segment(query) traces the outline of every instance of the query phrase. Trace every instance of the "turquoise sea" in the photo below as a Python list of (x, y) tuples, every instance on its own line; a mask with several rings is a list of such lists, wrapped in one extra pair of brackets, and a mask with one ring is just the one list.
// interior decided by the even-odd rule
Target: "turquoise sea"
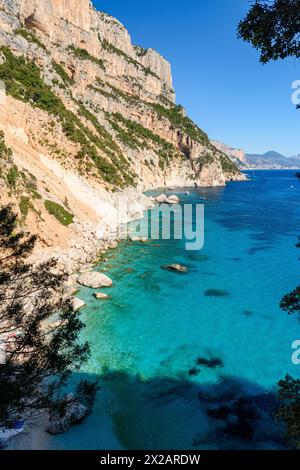
[[(255, 449), (285, 448), (281, 426), (274, 421), (276, 383), (288, 373), (300, 378), (300, 367), (291, 364), (292, 342), (300, 337), (300, 324), (297, 317), (290, 317), (279, 309), (280, 298), (299, 284), (300, 252), (295, 246), (300, 230), (300, 184), (292, 171), (250, 171), (248, 182), (234, 182), (221, 189), (195, 189), (185, 196), (185, 190), (175, 192), (184, 203), (205, 203), (205, 247), (199, 252), (185, 251), (183, 240), (153, 241), (145, 244), (124, 242), (108, 254), (108, 261), (99, 264), (99, 270), (106, 272), (114, 281), (114, 287), (108, 290), (111, 300), (97, 302), (91, 289), (83, 289), (80, 295), (88, 304), (81, 314), (87, 326), (83, 337), (91, 342), (92, 356), (81, 375), (98, 378), (102, 387), (93, 413), (79, 426), (74, 427), (65, 435), (43, 438), (42, 446), (55, 449)], [(164, 264), (181, 263), (189, 267), (188, 274), (180, 274), (161, 269)], [(230, 408), (230, 413), (218, 420), (209, 410), (221, 407)], [(218, 367), (204, 361), (219, 358)]]

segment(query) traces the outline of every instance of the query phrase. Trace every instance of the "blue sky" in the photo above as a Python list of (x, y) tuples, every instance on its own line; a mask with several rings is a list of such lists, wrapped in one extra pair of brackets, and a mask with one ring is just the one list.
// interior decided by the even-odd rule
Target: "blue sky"
[(291, 85), (294, 80), (300, 80), (300, 64), (291, 59), (270, 63), (264, 66), (259, 63), (259, 54), (251, 46), (236, 38), (236, 27), (240, 19), (244, 17), (250, 6), (249, 0), (109, 0), (93, 0), (95, 7), (116, 17), (127, 27), (135, 44), (156, 49), (171, 62), (174, 85), (177, 96), (177, 103), (185, 106), (190, 117), (214, 139), (220, 140), (232, 146), (242, 148), (248, 153), (262, 153), (269, 150), (276, 150), (288, 156), (300, 153), (300, 113), (291, 102)]

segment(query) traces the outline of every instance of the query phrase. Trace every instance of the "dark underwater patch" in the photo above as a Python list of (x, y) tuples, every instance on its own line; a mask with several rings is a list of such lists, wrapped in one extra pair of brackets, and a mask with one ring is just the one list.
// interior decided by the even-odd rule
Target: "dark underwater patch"
[(254, 315), (254, 312), (250, 310), (244, 310), (243, 313), (244, 315), (250, 317)]
[(217, 289), (209, 289), (205, 291), (204, 295), (207, 297), (223, 297), (228, 296), (230, 295), (228, 291)]

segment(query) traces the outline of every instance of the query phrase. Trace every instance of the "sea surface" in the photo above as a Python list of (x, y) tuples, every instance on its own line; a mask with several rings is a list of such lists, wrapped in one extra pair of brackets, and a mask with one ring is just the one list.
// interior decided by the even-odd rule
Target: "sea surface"
[[(93, 413), (82, 424), (59, 436), (52, 437), (45, 435), (39, 438), (38, 446), (54, 449), (276, 449), (285, 447), (282, 427), (274, 420), (276, 383), (288, 373), (300, 378), (300, 366), (293, 365), (291, 343), (300, 337), (300, 320), (280, 310), (279, 305), (281, 298), (299, 284), (300, 250), (295, 247), (300, 230), (300, 183), (292, 171), (248, 171), (249, 181), (229, 183), (226, 188), (194, 189), (187, 196), (184, 189), (175, 191), (183, 203), (205, 204), (205, 244), (201, 251), (185, 251), (185, 240), (165, 240), (137, 243), (123, 242), (108, 254), (108, 261), (99, 264), (99, 270), (108, 274), (114, 280), (114, 286), (106, 291), (112, 299), (97, 302), (91, 289), (82, 289), (80, 296), (88, 303), (81, 315), (87, 326), (83, 337), (91, 343), (92, 357), (80, 375), (98, 379), (101, 386)], [(225, 419), (216, 419), (207, 411), (221, 406), (229, 407), (231, 411)], [(180, 274), (160, 268), (170, 263), (179, 263), (188, 267), (188, 273)], [(217, 366), (203, 360), (218, 359)]]

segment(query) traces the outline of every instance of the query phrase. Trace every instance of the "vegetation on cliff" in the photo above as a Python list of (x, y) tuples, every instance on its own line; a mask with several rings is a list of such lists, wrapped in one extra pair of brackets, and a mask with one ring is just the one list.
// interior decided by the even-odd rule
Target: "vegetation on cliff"
[[(127, 160), (123, 156), (121, 151), (114, 142), (110, 134), (98, 122), (97, 118), (83, 106), (80, 106), (79, 113), (92, 123), (97, 133), (96, 134), (83, 124), (82, 120), (75, 114), (71, 111), (67, 109), (63, 102), (42, 79), (40, 70), (34, 63), (27, 60), (22, 56), (17, 57), (12, 53), (8, 47), (1, 47), (0, 50), (4, 55), (6, 60), (0, 66), (0, 79), (5, 82), (7, 93), (19, 100), (30, 103), (33, 106), (38, 107), (59, 119), (63, 130), (66, 136), (73, 142), (80, 145), (81, 149), (78, 153), (78, 158), (84, 159), (87, 158), (94, 162), (104, 180), (112, 184), (123, 187), (134, 183), (134, 174), (130, 172)], [(99, 153), (99, 149), (106, 156), (111, 157), (111, 162)]]
[(160, 116), (167, 118), (175, 128), (180, 130), (184, 133), (188, 135), (191, 139), (201, 143), (209, 144), (209, 140), (207, 134), (198, 127), (191, 119), (184, 115), (184, 111), (181, 105), (178, 106), (174, 105), (172, 107), (168, 108), (156, 103), (151, 104), (151, 106), (158, 114)]
[(163, 170), (169, 163), (172, 158), (180, 155), (174, 146), (137, 122), (127, 119), (119, 113), (113, 113), (107, 116), (112, 126), (117, 133), (118, 137), (123, 143), (131, 148), (151, 148), (149, 144), (152, 144), (152, 148), (159, 157), (159, 165)]
[(160, 79), (156, 73), (152, 71), (148, 66), (148, 68), (146, 67), (138, 61), (134, 59), (127, 54), (123, 51), (107, 41), (108, 40), (103, 40), (102, 43), (102, 47), (109, 52), (117, 55), (124, 58), (128, 63), (130, 63), (136, 67), (142, 69), (146, 76), (151, 75), (159, 80), (161, 80)]
[(72, 45), (68, 48), (74, 56), (81, 60), (87, 60), (92, 62), (96, 64), (103, 70), (105, 70), (105, 65), (103, 60), (95, 57), (90, 54), (86, 49), (77, 47), (76, 47)]
[(59, 204), (49, 200), (46, 200), (44, 203), (46, 210), (52, 215), (62, 224), (66, 226), (70, 225), (73, 221), (74, 216), (72, 214)]

